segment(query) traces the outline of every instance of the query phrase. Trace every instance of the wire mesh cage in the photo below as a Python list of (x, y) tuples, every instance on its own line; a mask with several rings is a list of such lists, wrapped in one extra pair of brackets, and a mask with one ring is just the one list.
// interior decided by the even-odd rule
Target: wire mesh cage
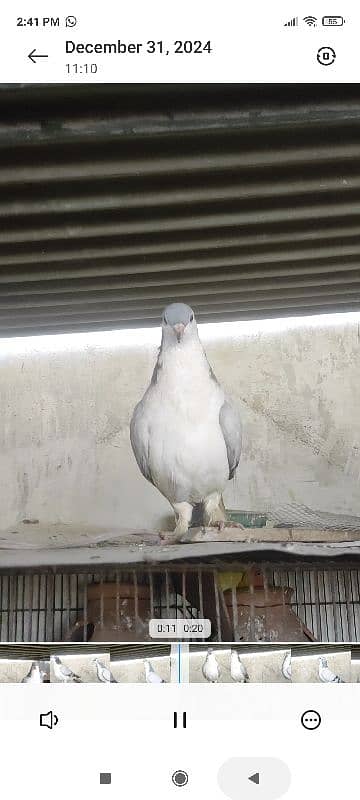
[(25, 571), (21, 574), (4, 573), (0, 575), (0, 633), (2, 642), (101, 641), (149, 641), (148, 626), (149, 619), (195, 619), (208, 618), (212, 621), (212, 641), (334, 641), (344, 642), (360, 640), (360, 571), (351, 565), (283, 563), (254, 564), (234, 562), (215, 564), (186, 563), (144, 567), (129, 570), (105, 568), (95, 573), (84, 569), (77, 571)]

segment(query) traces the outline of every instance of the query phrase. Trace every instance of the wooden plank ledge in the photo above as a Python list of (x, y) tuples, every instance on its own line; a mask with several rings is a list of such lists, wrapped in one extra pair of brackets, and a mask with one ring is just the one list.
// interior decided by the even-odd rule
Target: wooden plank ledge
[[(181, 543), (214, 542), (272, 543), (301, 542), (308, 543), (329, 543), (352, 542), (360, 541), (360, 531), (337, 529), (339, 530), (329, 529), (324, 530), (318, 529), (306, 529), (302, 527), (292, 528), (276, 528), (275, 527), (245, 528), (226, 527), (221, 530), (211, 527), (203, 527), (193, 528), (181, 539)], [(174, 544), (173, 533), (160, 534), (164, 543)]]

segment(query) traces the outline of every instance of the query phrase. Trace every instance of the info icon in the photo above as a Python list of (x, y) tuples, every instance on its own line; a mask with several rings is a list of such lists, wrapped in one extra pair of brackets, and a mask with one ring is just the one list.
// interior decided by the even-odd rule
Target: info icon
[(336, 58), (336, 54), (333, 48), (329, 46), (324, 46), (319, 49), (317, 53), (317, 59), (318, 63), (324, 66), (328, 66), (333, 64)]

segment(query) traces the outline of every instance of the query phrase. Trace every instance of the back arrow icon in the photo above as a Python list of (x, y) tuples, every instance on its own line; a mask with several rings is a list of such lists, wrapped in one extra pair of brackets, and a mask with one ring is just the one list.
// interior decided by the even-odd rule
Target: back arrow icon
[(35, 53), (35, 48), (28, 54), (28, 58), (34, 63), (36, 63), (36, 58), (46, 58), (49, 56), (47, 55)]

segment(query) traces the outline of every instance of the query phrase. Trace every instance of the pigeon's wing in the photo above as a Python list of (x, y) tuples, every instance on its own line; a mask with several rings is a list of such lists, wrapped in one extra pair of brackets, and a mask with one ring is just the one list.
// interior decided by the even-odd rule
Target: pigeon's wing
[(142, 401), (139, 402), (135, 408), (130, 424), (130, 439), (132, 447), (137, 463), (142, 474), (149, 482), (153, 483), (148, 460), (149, 442), (149, 427)]
[(79, 678), (79, 676), (69, 667), (64, 663), (62, 661), (61, 666), (61, 671), (64, 677), (72, 677)]
[(109, 668), (104, 665), (103, 670), (103, 676), (106, 682), (111, 682), (111, 673)]
[(227, 399), (220, 408), (219, 421), (226, 447), (229, 469), (229, 480), (233, 478), (240, 459), (242, 439), (242, 433), (240, 417), (237, 411)]
[(325, 679), (329, 682), (344, 682), (342, 679), (329, 668), (328, 667), (323, 669)]

